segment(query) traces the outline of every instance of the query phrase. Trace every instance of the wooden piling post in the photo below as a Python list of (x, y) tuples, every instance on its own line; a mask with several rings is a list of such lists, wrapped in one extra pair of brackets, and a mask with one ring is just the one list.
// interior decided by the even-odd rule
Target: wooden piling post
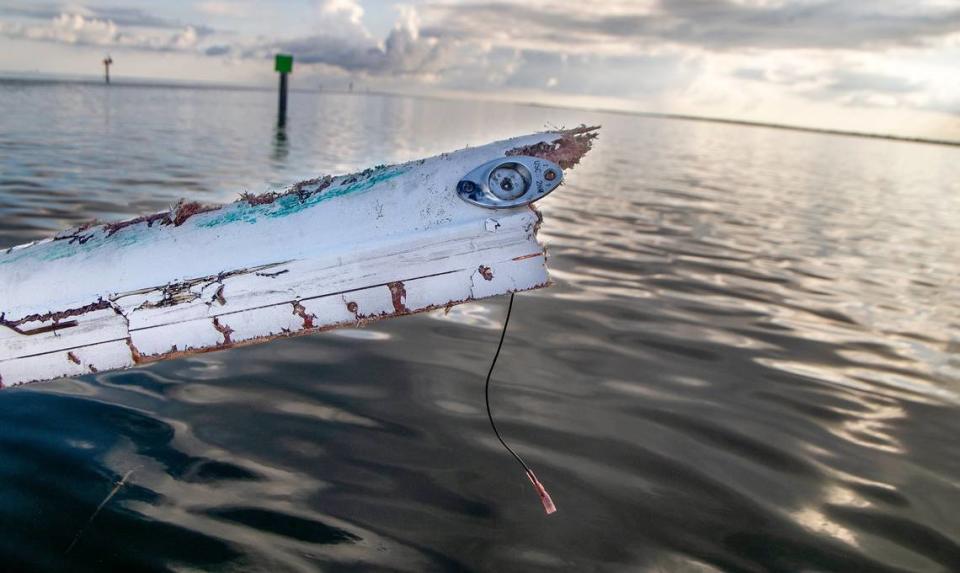
[(105, 68), (105, 83), (110, 85), (110, 78), (109, 67), (113, 62), (112, 57), (108, 55), (103, 61)]

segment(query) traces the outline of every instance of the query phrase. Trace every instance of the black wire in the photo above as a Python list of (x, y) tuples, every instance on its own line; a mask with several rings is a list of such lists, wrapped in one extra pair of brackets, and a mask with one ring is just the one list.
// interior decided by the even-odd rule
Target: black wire
[(532, 474), (532, 471), (523, 460), (504, 440), (493, 418), (490, 403), (490, 388), (491, 378), (505, 339), (507, 328), (511, 314), (514, 301), (515, 293), (511, 293), (506, 315), (498, 346), (486, 377), (485, 386), (485, 395), (487, 415), (491, 426), (496, 436), (505, 449), (510, 452), (528, 474)]

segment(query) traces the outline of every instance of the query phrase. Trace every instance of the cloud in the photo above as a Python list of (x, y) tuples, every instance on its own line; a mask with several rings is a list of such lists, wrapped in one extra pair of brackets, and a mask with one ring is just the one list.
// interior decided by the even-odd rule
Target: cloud
[(503, 92), (518, 91), (533, 93), (547, 88), (553, 93), (575, 93), (580, 95), (600, 97), (612, 95), (629, 98), (643, 98), (647, 100), (685, 89), (699, 72), (701, 63), (698, 59), (676, 54), (640, 54), (598, 57), (587, 54), (567, 55), (551, 51), (519, 50), (492, 47), (487, 51), (468, 57), (459, 57), (464, 53), (457, 51), (456, 64), (446, 68), (442, 83), (451, 88), (476, 91), (482, 90)]
[[(372, 37), (362, 22), (363, 10), (356, 0), (323, 0), (315, 4), (315, 26), (322, 31), (314, 35), (270, 40), (236, 38), (210, 45), (202, 41), (214, 32), (203, 26), (176, 26), (174, 21), (153, 16), (136, 9), (75, 7), (56, 13), (57, 5), (16, 6), (6, 11), (34, 20), (47, 19), (39, 22), (0, 22), (0, 34), (9, 37), (66, 44), (111, 47), (157, 51), (187, 51), (217, 57), (269, 59), (277, 52), (293, 52), (299, 64), (322, 64), (348, 72), (379, 76), (428, 75), (439, 70), (444, 62), (445, 47), (437, 39), (420, 37), (418, 15), (412, 7), (401, 7), (396, 25), (382, 41)], [(220, 2), (204, 2), (196, 6), (203, 11), (224, 13), (233, 6)]]
[(427, 75), (441, 71), (448, 62), (446, 45), (434, 38), (425, 38), (420, 36), (418, 15), (413, 7), (401, 7), (396, 24), (383, 41), (377, 41), (361, 23), (362, 9), (351, 0), (329, 0), (321, 5), (320, 11), (324, 32), (313, 35), (263, 43), (242, 53), (247, 57), (271, 57), (276, 51), (292, 53), (299, 64), (321, 64), (338, 68), (347, 72), (374, 75)]
[[(48, 25), (38, 26), (24, 26), (18, 30), (22, 37), (33, 40), (40, 40), (55, 41), (68, 44), (109, 45), (117, 42), (119, 38), (118, 28), (113, 22), (95, 19), (90, 19), (78, 14), (62, 14), (52, 19)], [(17, 31), (13, 31), (11, 35), (15, 35)]]
[(919, 109), (932, 109), (940, 103), (922, 95), (927, 86), (924, 82), (905, 77), (875, 72), (846, 69), (836, 69), (825, 75), (818, 86), (805, 91), (804, 95), (812, 99), (831, 101), (847, 106), (862, 107), (909, 107)]
[(8, 37), (75, 45), (131, 48), (143, 50), (164, 51), (190, 50), (196, 47), (200, 39), (210, 32), (189, 26), (173, 33), (155, 34), (125, 32), (113, 20), (105, 20), (76, 13), (61, 13), (46, 23), (38, 24), (29, 24), (0, 22), (0, 34)]
[(923, 83), (906, 78), (887, 74), (847, 70), (835, 70), (822, 90), (827, 93), (871, 92), (889, 94), (903, 94), (914, 93), (924, 88)]
[[(956, 113), (960, 96), (955, 89), (943, 89), (943, 80), (936, 77), (924, 77), (922, 69), (893, 65), (888, 61), (871, 59), (875, 63), (880, 62), (886, 65), (875, 68), (851, 62), (826, 61), (804, 67), (793, 66), (786, 63), (768, 66), (754, 65), (737, 68), (730, 73), (731, 77), (758, 85), (774, 86), (781, 94), (798, 96), (813, 102), (825, 102), (845, 107), (872, 108), (899, 108)], [(884, 69), (895, 69), (900, 73), (890, 73)]]
[(807, 48), (822, 49), (854, 49), (916, 45), (960, 31), (960, 7), (920, 1), (855, 2), (847, 0), (804, 0), (762, 5), (748, 5), (728, 1), (710, 2), (706, 0), (672, 0), (662, 4), (663, 12), (656, 17), (667, 32), (657, 37), (714, 49), (746, 48), (785, 49)]
[(208, 46), (204, 51), (204, 54), (208, 56), (223, 56), (230, 55), (234, 50), (228, 45), (221, 45)]
[[(293, 52), (300, 63), (332, 66), (353, 73), (380, 75), (431, 75), (450, 68), (456, 59), (475, 60), (477, 50), (512, 49), (527, 52), (589, 53), (596, 56), (617, 58), (753, 50), (860, 50), (918, 46), (960, 32), (960, 7), (935, 0), (891, 0), (881, 3), (832, 0), (607, 0), (601, 4), (570, 0), (477, 0), (462, 2), (434, 0), (416, 8), (401, 6), (397, 25), (382, 39), (373, 38), (363, 24), (364, 10), (357, 0), (317, 0), (313, 5), (316, 33), (292, 38), (253, 39), (232, 38), (230, 42), (201, 48), (210, 56), (267, 57), (272, 49)], [(53, 22), (45, 27), (22, 25), (19, 33), (8, 23), (5, 34), (21, 34), (38, 39), (76, 43), (108, 43), (111, 37), (127, 39), (126, 46), (148, 49), (193, 49), (214, 30), (201, 26), (189, 26), (130, 7), (77, 7), (65, 10), (56, 4), (21, 4), (0, 8), (0, 12)], [(241, 16), (247, 4), (220, 0), (204, 0), (194, 6), (207, 14)], [(179, 30), (176, 39), (140, 41), (126, 27)], [(67, 32), (61, 19), (67, 18), (86, 31)]]
[(247, 15), (249, 6), (245, 3), (210, 0), (198, 3), (194, 6), (199, 12), (214, 16), (241, 17)]
[(604, 2), (602, 6), (577, 0), (531, 1), (518, 2), (496, 0), (483, 2), (427, 4), (422, 10), (428, 23), (423, 34), (437, 37), (472, 38), (527, 45), (539, 45), (541, 49), (570, 49), (571, 45), (590, 45), (598, 47), (605, 43), (624, 49), (665, 43), (714, 50), (751, 48), (768, 49), (844, 49), (920, 45), (929, 40), (960, 32), (960, 6), (936, 2), (893, 0), (880, 3), (843, 0), (800, 0), (777, 2), (718, 0), (664, 0), (657, 2)]
[[(160, 17), (137, 8), (100, 6), (89, 7), (73, 4), (33, 3), (29, 4), (13, 4), (5, 6), (0, 6), (0, 14), (8, 15), (31, 19), (46, 20), (57, 18), (63, 14), (77, 15), (90, 19), (108, 21), (118, 26), (125, 26), (164, 29), (181, 29), (189, 26), (178, 20)], [(214, 30), (204, 26), (193, 25), (192, 27), (202, 33), (209, 33)]]
[(332, 15), (336, 18), (343, 17), (352, 24), (356, 26), (362, 26), (361, 22), (364, 11), (356, 0), (322, 0), (319, 7), (321, 14)]
[[(953, 0), (611, 0), (588, 2), (581, 0), (425, 0), (396, 9), (394, 26), (375, 36), (365, 24), (383, 25), (383, 18), (370, 17), (359, 0), (310, 0), (297, 12), (284, 12), (282, 17), (250, 0), (198, 0), (191, 5), (201, 13), (242, 24), (243, 33), (221, 33), (129, 7), (63, 7), (57, 4), (17, 4), (0, 8), (0, 35), (57, 43), (190, 53), (234, 63), (245, 59), (252, 70), (279, 51), (293, 53), (300, 70), (316, 76), (359, 76), (369, 86), (418, 90), (423, 87), (509, 98), (511, 94), (563, 98), (617, 99), (617, 107), (731, 115), (751, 109), (777, 110), (781, 106), (829, 106), (846, 111), (851, 106), (870, 108), (879, 106), (957, 112), (960, 97), (951, 78), (953, 62), (960, 53), (960, 6)], [(292, 13), (298, 33), (289, 33)]]

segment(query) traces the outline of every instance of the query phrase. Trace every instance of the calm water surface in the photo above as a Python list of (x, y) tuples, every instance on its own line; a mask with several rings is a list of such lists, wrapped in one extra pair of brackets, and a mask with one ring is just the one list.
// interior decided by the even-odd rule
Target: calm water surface
[[(232, 200), (242, 190), (261, 192), (313, 176), (400, 161), (552, 126), (603, 123), (600, 141), (564, 187), (542, 202), (555, 287), (519, 296), (492, 397), (503, 429), (552, 492), (561, 511), (547, 519), (524, 476), (493, 438), (484, 415), (482, 376), (494, 350), (506, 303), (501, 298), (437, 313), (110, 373), (0, 391), (0, 569), (18, 571), (303, 571), (356, 569), (418, 571), (960, 571), (960, 148), (530, 107), (352, 95), (294, 93), (288, 130), (275, 129), (275, 93), (2, 81), (0, 91), (0, 248), (25, 242), (90, 219), (110, 220), (166, 207), (181, 197), (210, 202)], [(129, 478), (92, 521), (97, 506), (129, 471)]]

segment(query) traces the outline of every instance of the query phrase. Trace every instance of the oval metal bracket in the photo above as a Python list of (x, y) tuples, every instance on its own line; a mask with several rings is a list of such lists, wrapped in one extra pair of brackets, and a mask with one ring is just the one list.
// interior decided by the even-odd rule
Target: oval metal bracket
[(557, 188), (563, 180), (563, 171), (557, 164), (548, 160), (530, 156), (513, 156), (490, 161), (472, 170), (457, 183), (457, 193), (463, 200), (482, 207), (498, 209), (515, 207), (529, 204), (545, 196)]

